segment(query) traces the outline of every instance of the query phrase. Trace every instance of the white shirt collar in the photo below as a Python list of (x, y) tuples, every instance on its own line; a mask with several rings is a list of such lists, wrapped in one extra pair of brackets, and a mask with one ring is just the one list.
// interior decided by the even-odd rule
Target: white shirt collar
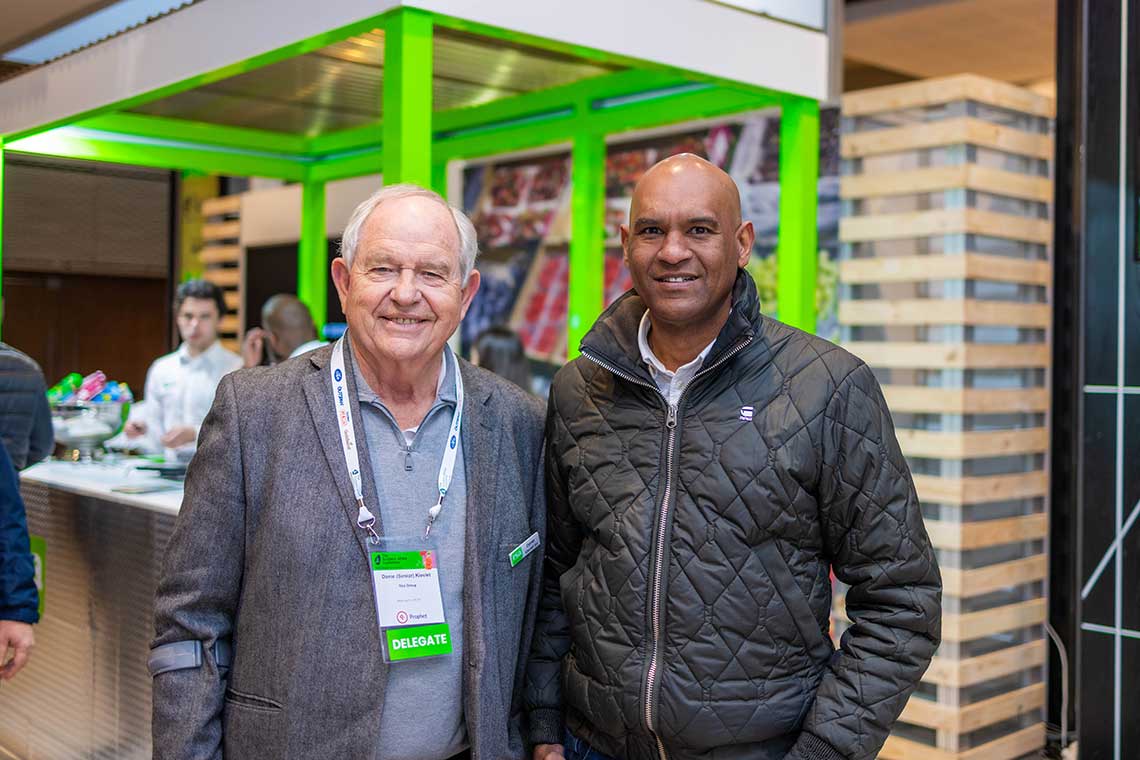
[(222, 348), (219, 340), (215, 340), (209, 347), (197, 356), (191, 356), (189, 352), (189, 348), (186, 342), (182, 342), (176, 352), (181, 364), (185, 365), (192, 362), (201, 361), (209, 362), (217, 351)]
[(681, 366), (675, 371), (669, 371), (654, 353), (648, 341), (648, 336), (651, 326), (648, 309), (646, 310), (639, 324), (638, 337), (638, 345), (642, 360), (648, 365), (651, 375), (662, 374), (669, 378), (686, 371), (699, 368), (715, 343), (715, 337), (692, 361)]
[(647, 309), (641, 320), (638, 331), (638, 345), (641, 357), (648, 367), (650, 375), (670, 405), (676, 405), (684, 388), (698, 371), (715, 343), (715, 338), (691, 361), (679, 367), (674, 371), (668, 370), (651, 349), (648, 339), (651, 323)]

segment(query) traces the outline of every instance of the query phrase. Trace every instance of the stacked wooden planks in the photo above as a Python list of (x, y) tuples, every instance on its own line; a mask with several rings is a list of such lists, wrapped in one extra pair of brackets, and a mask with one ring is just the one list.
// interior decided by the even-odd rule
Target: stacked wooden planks
[(1052, 101), (1032, 92), (974, 76), (958, 76), (856, 92), (844, 97), (841, 151), (844, 163), (840, 318), (845, 345), (875, 369), (891, 408), (900, 443), (909, 460), (944, 580), (943, 644), (879, 757), (912, 760), (1005, 760), (1033, 753), (1044, 745), (1046, 579), (1049, 332), (1050, 328)]
[(239, 241), (241, 226), (240, 217), (241, 195), (230, 195), (204, 200), (201, 207), (203, 222), (202, 238), (203, 246), (200, 252), (200, 259), (204, 267), (203, 278), (223, 288), (227, 310), (220, 321), (219, 337), (223, 345), (234, 353), (240, 350), (241, 329), (240, 314), (243, 277), (242, 268), (242, 249)]

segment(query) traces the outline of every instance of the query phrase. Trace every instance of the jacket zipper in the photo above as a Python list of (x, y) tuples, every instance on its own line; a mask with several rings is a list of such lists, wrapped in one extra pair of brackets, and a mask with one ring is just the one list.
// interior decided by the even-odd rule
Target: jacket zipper
[(672, 489), (674, 452), (679, 409), (690, 386), (702, 376), (722, 365), (750, 344), (754, 337), (749, 336), (739, 341), (712, 364), (696, 373), (682, 388), (676, 405), (670, 404), (657, 386), (646, 382), (616, 367), (586, 350), (581, 351), (582, 355), (616, 375), (635, 384), (651, 388), (661, 397), (667, 406), (666, 435), (666, 478), (661, 505), (658, 516), (651, 599), (651, 617), (652, 653), (646, 675), (645, 726), (656, 742), (660, 760), (668, 760), (665, 748), (654, 727), (653, 692), (657, 682), (661, 627), (661, 598), (665, 545)]

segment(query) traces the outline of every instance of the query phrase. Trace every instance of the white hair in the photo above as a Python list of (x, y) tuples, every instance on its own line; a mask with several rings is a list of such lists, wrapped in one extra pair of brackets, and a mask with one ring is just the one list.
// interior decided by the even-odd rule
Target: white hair
[(411, 197), (424, 197), (436, 201), (448, 209), (455, 224), (459, 240), (460, 280), (465, 283), (474, 267), (478, 251), (477, 233), (473, 224), (463, 212), (448, 203), (440, 194), (413, 184), (406, 183), (382, 187), (354, 209), (342, 236), (340, 254), (347, 265), (351, 267), (357, 248), (361, 228), (368, 217), (382, 204), (387, 201)]

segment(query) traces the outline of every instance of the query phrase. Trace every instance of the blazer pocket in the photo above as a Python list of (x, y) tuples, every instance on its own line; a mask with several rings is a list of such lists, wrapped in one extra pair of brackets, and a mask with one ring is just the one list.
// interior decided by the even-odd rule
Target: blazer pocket
[(775, 539), (767, 539), (756, 548), (757, 555), (766, 570), (774, 589), (783, 602), (801, 639), (805, 645), (809, 656), (817, 663), (824, 661), (832, 654), (833, 648), (830, 639), (825, 637), (811, 608), (807, 598), (798, 585), (790, 569), (776, 545)]
[(282, 704), (272, 699), (227, 688), (225, 694), (225, 701), (233, 706), (268, 712), (280, 712), (283, 708)]

